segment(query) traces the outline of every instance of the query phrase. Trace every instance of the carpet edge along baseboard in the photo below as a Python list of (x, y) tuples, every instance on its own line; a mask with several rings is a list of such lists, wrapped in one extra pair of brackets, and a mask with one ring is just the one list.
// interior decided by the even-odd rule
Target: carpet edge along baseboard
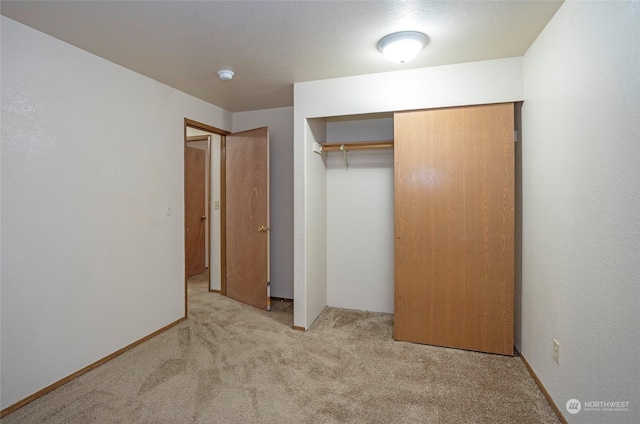
[(541, 381), (531, 367), (522, 353), (520, 353), (520, 357), (525, 366), (529, 373), (532, 377), (546, 399), (547, 400), (559, 419), (563, 424), (568, 424), (566, 419), (544, 386)]
[(145, 342), (175, 326), (186, 320), (186, 316), (181, 318), (128, 345), (105, 357), (75, 372), (21, 400), (5, 408), (0, 411), (0, 418), (3, 417), (61, 386), (111, 360), (131, 349)]

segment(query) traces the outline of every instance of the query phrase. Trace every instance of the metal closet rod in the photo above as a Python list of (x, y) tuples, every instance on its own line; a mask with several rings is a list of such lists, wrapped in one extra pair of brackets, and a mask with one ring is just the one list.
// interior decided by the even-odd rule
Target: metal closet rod
[(316, 149), (316, 153), (323, 155), (331, 151), (342, 151), (345, 165), (345, 171), (347, 170), (349, 165), (348, 163), (347, 152), (353, 150), (383, 149), (391, 149), (395, 146), (393, 140), (384, 140), (380, 141), (371, 141), (339, 143), (324, 143), (320, 144), (321, 148), (319, 153)]
[(343, 142), (321, 143), (323, 153), (332, 151), (357, 150), (380, 149), (392, 149), (394, 146), (394, 140), (382, 140), (380, 141), (352, 142)]

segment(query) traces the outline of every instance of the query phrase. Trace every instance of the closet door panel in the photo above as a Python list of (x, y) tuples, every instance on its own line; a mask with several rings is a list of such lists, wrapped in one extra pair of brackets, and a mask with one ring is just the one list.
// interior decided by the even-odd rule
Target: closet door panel
[(394, 118), (395, 138), (395, 301), (394, 338), (400, 340), (502, 354), (513, 355), (514, 204), (513, 104), (501, 104), (396, 113)]

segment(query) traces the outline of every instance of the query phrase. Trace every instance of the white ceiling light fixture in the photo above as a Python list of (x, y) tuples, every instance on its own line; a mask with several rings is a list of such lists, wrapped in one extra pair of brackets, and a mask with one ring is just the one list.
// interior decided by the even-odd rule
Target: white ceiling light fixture
[(425, 47), (428, 42), (428, 38), (424, 33), (413, 31), (404, 31), (391, 34), (384, 37), (378, 42), (378, 49), (394, 62), (403, 63), (407, 62), (416, 57), (421, 50)]
[(218, 73), (219, 78), (224, 81), (227, 81), (232, 79), (234, 75), (234, 72), (230, 70), (219, 70)]

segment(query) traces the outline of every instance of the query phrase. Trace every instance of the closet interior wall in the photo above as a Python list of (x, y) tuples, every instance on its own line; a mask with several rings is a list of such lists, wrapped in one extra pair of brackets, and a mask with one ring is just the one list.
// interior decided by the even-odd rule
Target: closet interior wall
[[(347, 151), (348, 167), (346, 167), (343, 152), (338, 151), (326, 153), (327, 227), (327, 306), (379, 312), (393, 313), (394, 298), (394, 186), (393, 149)], [(326, 118), (326, 143), (366, 141), (393, 140), (393, 115), (389, 113)]]

